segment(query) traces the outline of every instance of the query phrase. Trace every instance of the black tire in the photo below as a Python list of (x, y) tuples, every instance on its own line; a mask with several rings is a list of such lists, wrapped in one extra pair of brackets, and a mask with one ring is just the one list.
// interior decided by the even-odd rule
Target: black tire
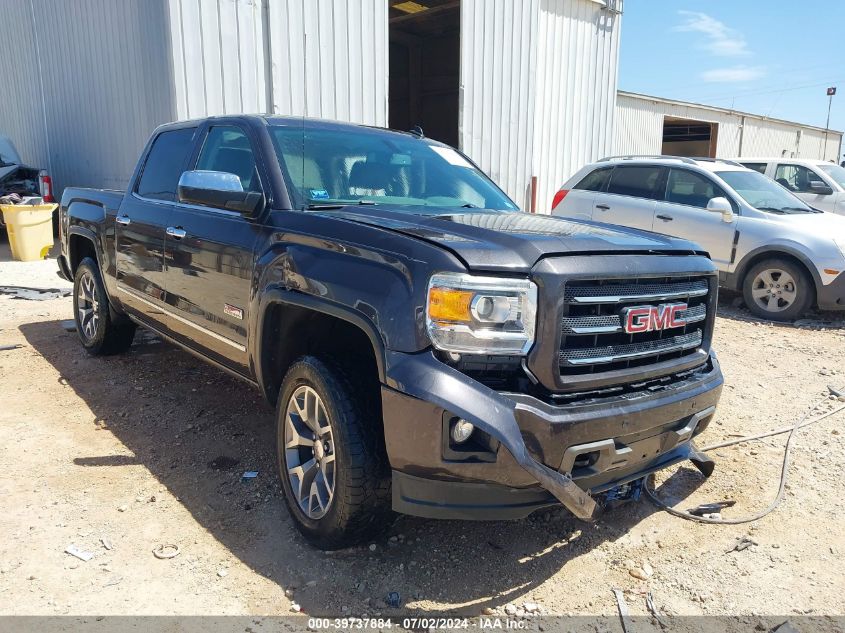
[[(743, 281), (743, 295), (746, 306), (757, 316), (765, 319), (777, 321), (789, 321), (801, 317), (810, 307), (814, 301), (815, 291), (812, 279), (804, 267), (788, 259), (772, 258), (756, 263), (746, 274)], [(778, 297), (777, 292), (785, 292), (794, 282), (794, 299), (788, 306), (785, 300)], [(775, 309), (767, 309), (769, 294), (759, 300), (753, 295), (758, 292), (774, 292), (771, 304)], [(771, 272), (770, 279), (776, 284), (770, 289), (760, 276), (765, 275), (767, 271)], [(784, 278), (784, 274), (792, 278), (792, 282), (781, 287), (780, 281)]]
[[(364, 543), (383, 532), (395, 519), (390, 504), (391, 476), (385, 449), (379, 408), (368, 394), (371, 389), (362, 389), (338, 363), (305, 355), (292, 365), (283, 380), (277, 405), (276, 442), (277, 463), (287, 506), (297, 528), (311, 544), (327, 551)], [(294, 493), (288, 472), (285, 444), (285, 428), (289, 403), (293, 394), (303, 386), (312, 388), (321, 399), (331, 428), (334, 460), (334, 479), (333, 494), (323, 516), (315, 519), (306, 514)]]
[[(83, 346), (89, 354), (96, 356), (117, 354), (126, 351), (132, 344), (136, 327), (127, 317), (122, 316), (113, 318), (108, 299), (97, 263), (88, 256), (80, 262), (74, 276), (73, 305), (77, 333)], [(89, 305), (91, 322), (82, 316), (80, 310), (81, 301), (83, 306)], [(89, 296), (93, 296), (94, 302), (87, 300), (83, 288), (87, 288)]]

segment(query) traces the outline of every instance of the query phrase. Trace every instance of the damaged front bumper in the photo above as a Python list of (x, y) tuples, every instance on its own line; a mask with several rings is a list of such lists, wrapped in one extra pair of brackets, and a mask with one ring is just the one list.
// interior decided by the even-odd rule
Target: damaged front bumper
[[(382, 389), (385, 442), (393, 473), (393, 507), (400, 512), (424, 517), (496, 520), (525, 517), (536, 509), (561, 503), (580, 519), (593, 520), (601, 509), (592, 495), (695, 456), (691, 439), (705, 429), (714, 414), (723, 380), (716, 358), (711, 354), (706, 364), (661, 388), (553, 405), (525, 394), (497, 392), (442, 363), (432, 353), (408, 354), (389, 351), (386, 361), (387, 383)], [(456, 453), (448, 449), (448, 419), (464, 418), (492, 439), (488, 453)]]

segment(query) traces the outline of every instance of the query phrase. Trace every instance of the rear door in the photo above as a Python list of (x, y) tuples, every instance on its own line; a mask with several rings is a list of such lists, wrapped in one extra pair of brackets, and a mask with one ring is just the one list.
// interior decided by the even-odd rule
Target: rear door
[(809, 185), (810, 181), (818, 181), (829, 185), (826, 179), (815, 170), (798, 164), (786, 162), (779, 162), (776, 167), (774, 177), (776, 181), (812, 207), (831, 212), (835, 212), (836, 200), (834, 194), (820, 194), (812, 191)]
[(177, 183), (191, 152), (196, 126), (164, 130), (152, 140), (149, 150), (131, 191), (124, 198), (117, 215), (115, 229), (115, 252), (117, 286), (121, 302), (132, 308), (140, 317), (158, 324), (166, 322), (162, 310), (166, 289), (164, 264), (165, 231), (174, 205)]
[[(176, 203), (168, 226), (165, 249), (168, 308), (178, 317), (171, 327), (185, 343), (203, 351), (216, 360), (242, 373), (247, 373), (247, 329), (255, 244), (261, 230), (261, 223), (244, 217), (241, 213), (229, 210)], [(202, 132), (201, 148), (191, 169), (225, 172), (237, 175), (245, 191), (264, 192), (256, 160), (255, 147), (246, 129), (234, 123), (208, 125)]]
[[(720, 270), (727, 271), (730, 264), (737, 221), (738, 206), (726, 192), (710, 178), (702, 174), (682, 168), (671, 168), (668, 175), (664, 201), (656, 203), (654, 230), (664, 234), (689, 240), (699, 244), (708, 252), (711, 258)], [(716, 197), (726, 197), (734, 208), (734, 217), (730, 223), (724, 221), (722, 214), (705, 210), (709, 200)]]
[(616, 166), (610, 176), (606, 192), (596, 192), (594, 199), (593, 220), (637, 229), (652, 230), (656, 200), (661, 197), (665, 181), (666, 168), (654, 165)]

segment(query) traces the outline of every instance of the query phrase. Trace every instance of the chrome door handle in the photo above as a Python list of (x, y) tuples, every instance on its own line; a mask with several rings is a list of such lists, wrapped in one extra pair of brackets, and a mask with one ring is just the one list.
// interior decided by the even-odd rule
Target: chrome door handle
[(603, 211), (609, 210), (611, 208), (607, 205), (602, 204), (600, 205), (596, 205), (595, 209), (599, 209)]
[(180, 240), (186, 236), (186, 231), (179, 227), (167, 227), (166, 232), (167, 235), (172, 237), (175, 239)]
[(129, 225), (131, 221), (129, 217), (129, 216), (124, 214), (124, 215), (117, 216), (115, 220), (117, 224), (124, 226), (128, 226)]
[(670, 216), (662, 215), (656, 215), (656, 219), (657, 218), (665, 222), (672, 221), (673, 221), (674, 218)]

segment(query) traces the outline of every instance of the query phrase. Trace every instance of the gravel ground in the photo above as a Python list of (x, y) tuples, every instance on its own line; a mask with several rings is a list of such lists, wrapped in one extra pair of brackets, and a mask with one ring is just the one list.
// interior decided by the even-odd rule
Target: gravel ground
[[(20, 344), (21, 348), (0, 352), (0, 499), (0, 614), (226, 614), (257, 615), (290, 614), (294, 603), (306, 614), (398, 614), (382, 602), (390, 590), (401, 593), (403, 613), (504, 614), (527, 608), (548, 614), (617, 614), (613, 587), (621, 588), (633, 615), (647, 615), (645, 596), (650, 591), (662, 613), (684, 615), (741, 615), (748, 624), (760, 615), (842, 615), (845, 611), (841, 565), (845, 551), (845, 502), (839, 492), (845, 458), (842, 413), (801, 431), (796, 440), (784, 503), (771, 515), (751, 525), (709, 526), (676, 519), (643, 500), (614, 508), (596, 525), (584, 525), (561, 511), (545, 512), (519, 522), (473, 523), (400, 518), (385, 537), (367, 547), (326, 554), (307, 546), (295, 530), (284, 509), (272, 453), (272, 412), (249, 387), (150, 335), (141, 335), (126, 356), (90, 359), (61, 322), (72, 317), (70, 297), (31, 301), (0, 294), (0, 344)], [(845, 386), (845, 320), (827, 313), (794, 324), (775, 325), (755, 320), (733, 296), (722, 297), (715, 341), (727, 382), (716, 420), (698, 443), (704, 445), (789, 424), (827, 394), (826, 385)], [(707, 481), (688, 463), (660, 474), (661, 493), (684, 509), (705, 502), (736, 499), (724, 517), (744, 516), (765, 507), (776, 491), (785, 435), (717, 451), (717, 471)], [(0, 248), (0, 285), (68, 289), (54, 274), (54, 262), (12, 263)], [(152, 550), (168, 543), (179, 547), (177, 557), (157, 559)], [(64, 552), (71, 545), (94, 555), (86, 562)], [(745, 549), (729, 552), (743, 537), (754, 543)], [(257, 479), (241, 480), (247, 470), (259, 470)], [(821, 412), (840, 404), (826, 399)]]

